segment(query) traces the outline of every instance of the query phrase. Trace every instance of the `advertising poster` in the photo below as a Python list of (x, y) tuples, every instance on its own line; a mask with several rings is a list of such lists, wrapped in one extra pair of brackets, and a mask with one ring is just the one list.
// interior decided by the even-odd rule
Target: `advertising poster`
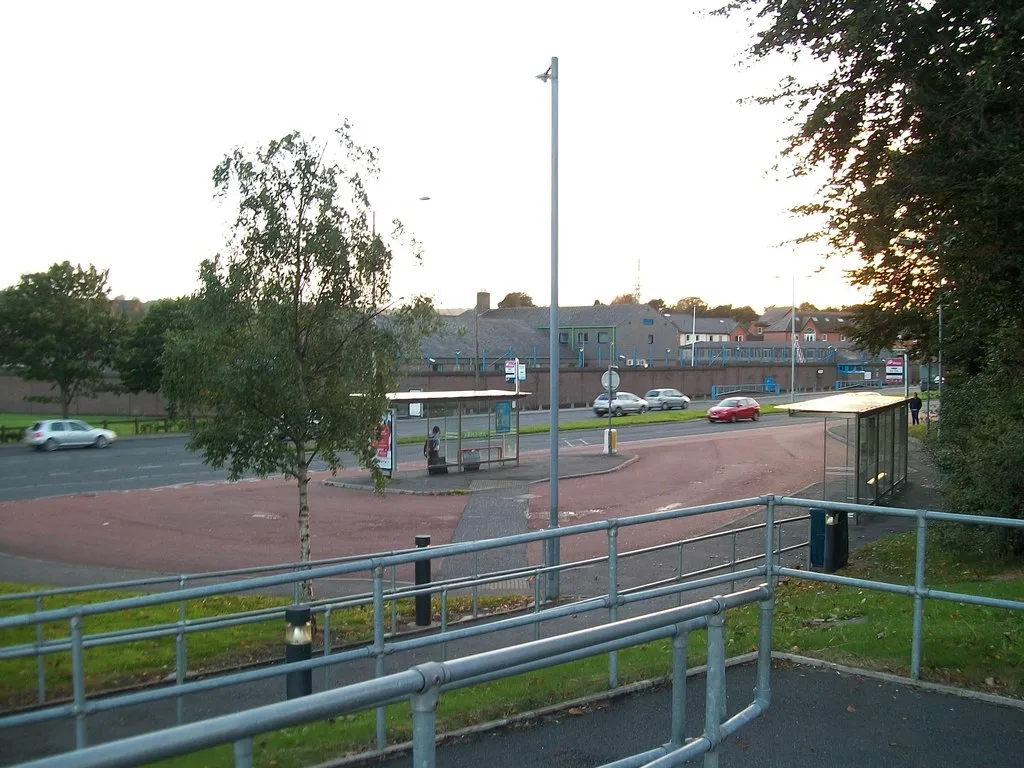
[(376, 453), (376, 462), (378, 466), (382, 471), (393, 472), (394, 466), (394, 410), (387, 411), (382, 419), (382, 428), (380, 436), (375, 445)]
[(500, 434), (510, 432), (511, 412), (511, 401), (500, 401), (496, 403), (495, 422), (495, 431)]

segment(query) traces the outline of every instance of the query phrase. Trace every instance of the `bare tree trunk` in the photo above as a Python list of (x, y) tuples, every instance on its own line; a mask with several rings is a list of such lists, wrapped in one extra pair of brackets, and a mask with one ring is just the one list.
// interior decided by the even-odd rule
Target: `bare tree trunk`
[[(298, 453), (298, 468), (297, 477), (299, 496), (298, 522), (299, 526), (300, 560), (303, 564), (311, 561), (310, 540), (308, 494), (308, 485), (309, 477), (302, 450), (300, 447)], [(311, 581), (303, 581), (302, 586), (303, 599), (308, 602), (313, 599), (313, 589)]]
[(71, 395), (68, 387), (63, 383), (59, 385), (61, 402), (62, 419), (68, 419), (70, 416), (70, 411)]

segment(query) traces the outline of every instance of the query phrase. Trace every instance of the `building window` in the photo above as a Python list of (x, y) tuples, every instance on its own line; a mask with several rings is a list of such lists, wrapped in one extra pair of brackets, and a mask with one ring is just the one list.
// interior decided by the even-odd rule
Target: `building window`
[(589, 341), (589, 336), (587, 332), (577, 332), (577, 343), (581, 344), (585, 343)]
[(559, 332), (558, 340), (560, 344), (567, 345), (569, 342), (569, 332)]
[(816, 335), (814, 328), (810, 328), (805, 330), (803, 335), (804, 341), (811, 342), (815, 341)]
[(823, 333), (822, 335), (821, 333), (820, 340), (822, 341), (826, 341), (828, 340), (828, 336), (827, 333)]
[(599, 332), (597, 337), (598, 343), (609, 343), (609, 332)]
[(653, 344), (654, 342), (654, 335), (652, 334), (648, 334), (647, 337), (647, 343), (649, 344)]
[(846, 342), (847, 340), (846, 336), (844, 335), (840, 335), (839, 340), (842, 342)]
[(738, 342), (742, 342), (744, 341), (744, 337), (742, 334), (738, 334), (736, 338), (737, 343)]
[(688, 343), (691, 339), (691, 334), (686, 334), (685, 337), (685, 339)]

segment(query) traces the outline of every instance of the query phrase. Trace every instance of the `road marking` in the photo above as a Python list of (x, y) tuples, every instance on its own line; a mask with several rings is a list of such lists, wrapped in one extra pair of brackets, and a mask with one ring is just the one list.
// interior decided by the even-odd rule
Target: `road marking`
[(102, 468), (98, 469), (94, 469), (93, 472), (95, 473), (99, 473), (114, 472), (118, 471), (118, 468)]
[(58, 471), (56, 472), (48, 472), (48, 476), (52, 477), (69, 475), (73, 474), (69, 471)]
[(185, 462), (179, 462), (179, 466), (183, 467), (188, 466), (198, 466), (204, 463), (200, 461), (187, 461)]
[(163, 465), (142, 465), (138, 467), (136, 468), (138, 469), (152, 469), (159, 468)]

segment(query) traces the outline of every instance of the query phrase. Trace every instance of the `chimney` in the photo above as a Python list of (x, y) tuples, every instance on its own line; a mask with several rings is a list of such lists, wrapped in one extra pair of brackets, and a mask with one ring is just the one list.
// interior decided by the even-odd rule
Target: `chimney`
[(478, 291), (476, 301), (476, 313), (481, 314), (490, 311), (490, 292)]

